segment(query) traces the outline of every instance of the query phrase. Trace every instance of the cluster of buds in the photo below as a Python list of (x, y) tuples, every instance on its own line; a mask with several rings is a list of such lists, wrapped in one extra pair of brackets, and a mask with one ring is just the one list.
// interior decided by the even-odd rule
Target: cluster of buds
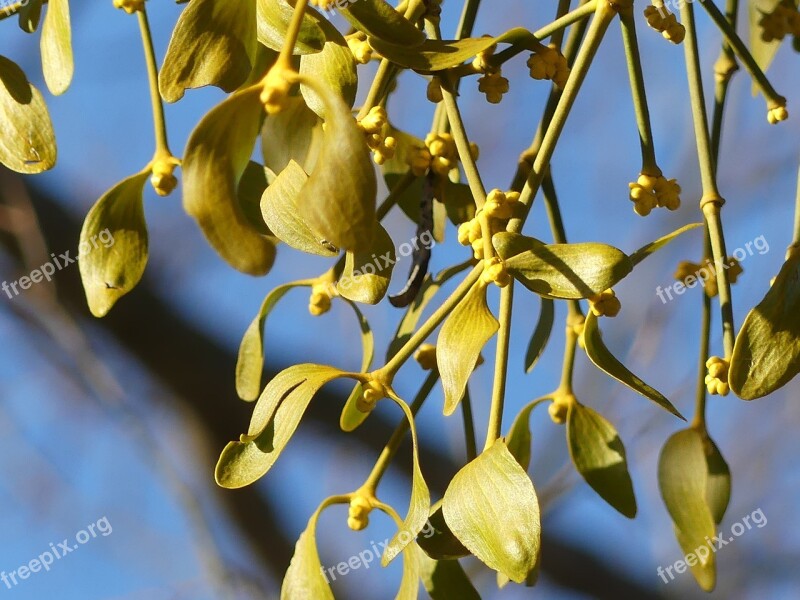
[(501, 67), (492, 65), (490, 59), (496, 49), (496, 43), (485, 50), (477, 54), (472, 63), (472, 67), (478, 72), (484, 74), (478, 80), (478, 88), (481, 93), (485, 94), (486, 98), (489, 103), (497, 104), (501, 102), (503, 95), (509, 91), (509, 80), (502, 76), (502, 71)]
[[(674, 274), (674, 278), (679, 281), (684, 282), (687, 287), (691, 287), (695, 284), (689, 284), (689, 281), (699, 280), (703, 282), (704, 290), (708, 297), (715, 297), (718, 293), (718, 285), (716, 275), (716, 266), (713, 260), (709, 258), (698, 264), (688, 261), (684, 261), (680, 262)], [(728, 272), (727, 276), (729, 283), (733, 284), (737, 281), (739, 276), (744, 272), (737, 258), (731, 256), (727, 258), (722, 267)]]
[(800, 37), (800, 13), (791, 0), (784, 0), (778, 4), (771, 13), (764, 13), (759, 22), (761, 29), (761, 39), (765, 42), (771, 42), (775, 40), (782, 40), (785, 36), (790, 34), (796, 37)]
[(497, 189), (490, 191), (483, 207), (478, 211), (473, 219), (460, 225), (458, 231), (458, 241), (463, 245), (470, 245), (473, 250), (475, 259), (484, 259), (483, 231), (481, 225), (481, 218), (484, 213), (489, 218), (490, 231), (486, 233), (491, 235), (498, 230), (505, 229), (496, 221), (506, 221), (512, 217), (519, 202), (519, 192), (503, 192)]
[(629, 183), (630, 190), (629, 195), (630, 199), (634, 204), (634, 211), (641, 216), (647, 216), (656, 207), (663, 207), (673, 211), (680, 207), (680, 187), (675, 179), (667, 179), (661, 175), (655, 176), (641, 173), (636, 182)]
[[(448, 133), (429, 133), (425, 139), (425, 147), (414, 147), (408, 155), (408, 162), (413, 174), (418, 177), (424, 176), (429, 169), (438, 175), (445, 177), (458, 166), (458, 151), (452, 135)], [(478, 146), (470, 142), (470, 153), (473, 159), (477, 160), (479, 152)]]
[(437, 368), (436, 349), (434, 345), (426, 343), (421, 345), (414, 355), (415, 360), (417, 361), (423, 370), (431, 371)]
[(645, 18), (649, 26), (653, 29), (662, 33), (663, 37), (674, 44), (679, 44), (685, 39), (685, 28), (682, 24), (678, 22), (674, 14), (670, 13), (663, 5), (659, 6), (648, 6), (644, 11)]
[(372, 505), (368, 499), (361, 495), (354, 495), (349, 504), (347, 524), (350, 529), (356, 531), (360, 531), (366, 528), (369, 523), (369, 515), (372, 509)]
[(553, 396), (552, 401), (548, 408), (548, 412), (552, 421), (556, 424), (562, 424), (566, 422), (570, 405), (577, 403), (577, 399), (571, 392), (557, 391)]
[(386, 397), (386, 389), (384, 385), (375, 379), (372, 379), (362, 385), (362, 393), (356, 402), (356, 409), (363, 413), (370, 413), (374, 408), (378, 401)]
[(311, 292), (308, 309), (312, 316), (319, 316), (326, 313), (330, 310), (333, 295), (332, 291), (336, 289), (328, 282), (316, 282), (311, 288)]
[(128, 14), (132, 14), (144, 10), (145, 0), (113, 0), (113, 6), (118, 9), (124, 10)]
[(368, 42), (364, 33), (360, 31), (346, 36), (344, 37), (352, 54), (357, 63), (362, 64), (367, 64), (372, 58), (373, 50)]
[(593, 314), (598, 317), (602, 316), (613, 317), (617, 316), (621, 308), (621, 304), (615, 293), (612, 289), (608, 289), (592, 297), (588, 298), (590, 309)]
[(785, 106), (785, 100), (783, 104), (776, 103), (769, 106), (768, 109), (767, 119), (770, 124), (775, 124), (779, 122), (784, 121), (788, 118), (788, 112)]
[(158, 195), (163, 197), (169, 195), (177, 187), (178, 181), (174, 174), (174, 170), (181, 162), (169, 153), (154, 159), (151, 169), (152, 174), (150, 180), (153, 187)]
[(495, 257), (484, 259), (484, 268), (481, 277), (481, 281), (485, 284), (493, 283), (498, 287), (502, 288), (508, 286), (511, 282), (511, 277), (507, 270), (505, 265), (501, 258)]
[(358, 121), (358, 126), (365, 135), (367, 143), (373, 153), (373, 157), (376, 164), (380, 165), (384, 164), (386, 160), (391, 159), (394, 155), (397, 143), (396, 139), (388, 134), (389, 125), (387, 115), (385, 109), (381, 106), (373, 106), (365, 117)]
[(565, 57), (559, 52), (555, 45), (551, 44), (547, 46), (542, 45), (528, 58), (527, 65), (530, 70), (530, 75), (533, 79), (540, 80), (551, 80), (555, 84), (557, 88), (562, 89), (566, 83), (570, 70)]
[(730, 389), (728, 381), (729, 363), (728, 361), (717, 356), (713, 356), (706, 361), (707, 374), (705, 377), (705, 382), (708, 392), (713, 395), (717, 395), (726, 396)]
[(288, 104), (290, 98), (289, 94), (292, 87), (292, 83), (296, 74), (292, 69), (276, 63), (268, 72), (262, 83), (263, 87), (260, 96), (260, 100), (264, 107), (266, 112), (271, 115), (281, 112)]

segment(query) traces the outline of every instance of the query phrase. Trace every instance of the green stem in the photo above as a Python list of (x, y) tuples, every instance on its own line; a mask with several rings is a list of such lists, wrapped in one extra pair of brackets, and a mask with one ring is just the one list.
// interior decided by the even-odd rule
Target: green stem
[[(373, 495), (392, 460), (396, 454), (406, 434), (410, 428), (410, 423), (404, 418), (398, 424), (375, 464), (370, 474), (362, 487), (371, 491)], [(435, 386), (439, 378), (438, 370), (432, 369), (429, 373), (409, 408), (411, 413), (415, 416)]]
[(282, 65), (286, 68), (289, 68), (291, 64), (291, 59), (302, 24), (308, 2), (308, 0), (295, 0), (294, 4), (294, 9), (278, 59), (276, 60), (276, 64)]
[(472, 34), (477, 14), (480, 4), (480, 0), (465, 0), (459, 22), (457, 27), (456, 38), (458, 40), (468, 37)]
[(380, 62), (364, 103), (359, 111), (357, 118), (360, 119), (364, 118), (374, 106), (378, 105), (383, 97), (384, 97), (390, 81), (397, 74), (398, 70), (396, 66), (387, 59), (383, 58)]
[(149, 81), (150, 94), (154, 123), (154, 129), (156, 145), (155, 155), (165, 155), (172, 156), (168, 144), (166, 124), (163, 105), (159, 90), (157, 62), (148, 17), (144, 8), (137, 12)]
[(573, 394), (573, 380), (575, 359), (578, 337), (578, 335), (568, 321), (565, 331), (565, 349), (562, 367), (561, 381), (558, 390), (565, 393)]
[(654, 176), (660, 176), (662, 171), (657, 166), (650, 119), (639, 49), (632, 7), (628, 7), (620, 11), (620, 21), (628, 68), (629, 77), (639, 134), (642, 157), (642, 173)]
[(501, 290), (500, 299), (500, 310), (499, 319), (500, 327), (498, 335), (495, 362), (492, 396), (487, 434), (484, 450), (488, 449), (501, 435), (504, 403), (507, 378), (507, 369), (509, 354), (510, 330), (513, 305), (513, 298), (514, 280)]
[(477, 445), (475, 429), (471, 403), (471, 399), (468, 385), (465, 390), (465, 394), (461, 402), (461, 407), (464, 429), (466, 449), (467, 461), (470, 462), (477, 457)]
[(520, 201), (524, 207), (522, 216), (510, 221), (507, 230), (517, 233), (522, 229), (533, 200), (540, 187), (558, 141), (575, 100), (605, 33), (616, 13), (613, 7), (605, 2), (599, 2), (586, 38), (579, 51), (576, 60), (555, 110), (551, 121), (544, 135), (541, 146), (535, 157), (530, 173), (520, 195)]
[[(705, 382), (705, 376), (707, 372), (706, 362), (709, 356), (710, 344), (711, 310), (711, 298), (703, 290), (702, 297), (703, 302), (699, 360), (698, 363), (698, 379), (697, 383), (695, 412), (691, 426), (704, 430), (706, 429), (706, 408), (707, 390)], [(712, 251), (707, 227), (706, 229), (704, 248), (704, 257), (710, 257)]]

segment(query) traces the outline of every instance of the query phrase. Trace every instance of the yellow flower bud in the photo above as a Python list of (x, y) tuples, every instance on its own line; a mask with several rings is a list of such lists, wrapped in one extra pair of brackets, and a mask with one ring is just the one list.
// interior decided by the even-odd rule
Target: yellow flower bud
[(438, 76), (434, 76), (428, 84), (426, 94), (429, 101), (433, 103), (438, 103), (442, 101), (443, 97), (441, 87), (441, 81)]
[(431, 154), (427, 148), (413, 147), (408, 157), (408, 162), (412, 172), (417, 177), (423, 177), (431, 165)]
[(113, 0), (113, 5), (115, 8), (124, 10), (128, 14), (132, 14), (136, 12), (144, 10), (144, 4), (145, 0)]
[(311, 293), (309, 303), (309, 311), (312, 316), (319, 316), (326, 313), (330, 310), (332, 297), (331, 290), (331, 286), (327, 283), (321, 282), (313, 285), (311, 289)]
[(562, 424), (566, 422), (569, 407), (568, 403), (555, 400), (548, 407), (548, 412), (552, 421), (557, 424)]
[(356, 409), (363, 413), (368, 413), (372, 411), (378, 401), (386, 396), (386, 388), (379, 381), (371, 380), (362, 385), (362, 394), (356, 402)]
[(371, 60), (373, 52), (372, 48), (366, 39), (362, 39), (361, 34), (353, 34), (355, 35), (345, 36), (348, 46), (352, 53), (357, 63), (362, 64), (366, 64)]
[(493, 257), (484, 260), (484, 269), (482, 275), (482, 281), (485, 283), (493, 283), (499, 287), (506, 287), (511, 281), (511, 276), (509, 275), (503, 262), (499, 257)]
[(275, 114), (282, 111), (288, 104), (289, 100), (289, 95), (292, 85), (292, 81), (296, 73), (290, 69), (275, 65), (270, 69), (263, 81), (263, 87), (260, 95), (260, 99), (265, 109), (268, 114)]
[(419, 363), (423, 370), (432, 370), (437, 367), (436, 354), (436, 346), (427, 343), (420, 346), (416, 353), (414, 355), (415, 360)]
[(726, 360), (717, 356), (712, 356), (706, 361), (707, 373), (705, 379), (705, 383), (709, 394), (725, 396), (729, 393), (728, 373), (729, 371), (729, 362)]
[(359, 495), (352, 498), (348, 510), (348, 527), (355, 531), (360, 531), (367, 527), (369, 522), (369, 515), (372, 509), (372, 505), (367, 499)]
[(784, 106), (776, 106), (769, 109), (767, 117), (770, 124), (775, 124), (782, 121), (788, 119), (788, 112)]
[(621, 308), (621, 304), (614, 291), (609, 289), (599, 294), (588, 299), (591, 311), (596, 316), (601, 316), (616, 317)]
[(168, 156), (160, 157), (154, 160), (151, 170), (152, 175), (150, 181), (157, 194), (161, 196), (168, 196), (177, 187), (178, 181), (174, 174), (174, 169), (180, 163), (177, 159), (170, 155)]

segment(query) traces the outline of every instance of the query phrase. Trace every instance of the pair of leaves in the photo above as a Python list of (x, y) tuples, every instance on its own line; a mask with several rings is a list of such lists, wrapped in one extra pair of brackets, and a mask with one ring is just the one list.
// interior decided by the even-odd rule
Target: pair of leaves
[(311, 400), (321, 387), (334, 379), (348, 376), (343, 372), (331, 366), (308, 364), (301, 364), (286, 369), (274, 377), (266, 386), (255, 406), (248, 433), (241, 436), (239, 441), (231, 442), (223, 449), (215, 470), (215, 479), (220, 486), (233, 489), (249, 485), (261, 477), (271, 468), (290, 440)]
[(693, 565), (687, 560), (691, 570), (700, 587), (706, 591), (712, 591), (716, 584), (715, 550), (709, 540), (714, 538), (717, 524), (721, 522), (730, 500), (731, 479), (728, 467), (717, 447), (704, 431), (691, 428), (676, 433), (669, 438), (659, 457), (658, 478), (662, 497), (673, 521), (678, 542), (685, 555), (693, 554), (697, 559)]
[(50, 169), (55, 165), (57, 152), (54, 132), (47, 107), (41, 94), (28, 80), (21, 68), (9, 59), (0, 55), (0, 162), (10, 169), (19, 173), (30, 174), (40, 173)]
[(476, 282), (464, 298), (453, 310), (444, 323), (439, 334), (436, 349), (437, 362), (444, 390), (444, 415), (451, 415), (464, 395), (469, 378), (474, 370), (483, 347), (499, 328), (499, 324), (489, 309), (486, 300), (486, 286)]
[(729, 372), (729, 382), (732, 390), (742, 399), (751, 400), (765, 396), (782, 387), (800, 372), (800, 251), (792, 251), (783, 265), (773, 284), (761, 302), (749, 312), (736, 339)]

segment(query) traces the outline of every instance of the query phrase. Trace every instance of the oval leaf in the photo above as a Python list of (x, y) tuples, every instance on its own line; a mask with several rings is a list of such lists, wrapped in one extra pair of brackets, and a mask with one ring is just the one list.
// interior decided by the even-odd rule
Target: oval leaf
[(569, 406), (567, 421), (567, 438), (570, 455), (577, 470), (594, 490), (615, 509), (628, 518), (635, 517), (637, 509), (633, 488), (627, 465), (625, 449), (616, 430), (606, 419), (592, 409), (575, 402)]
[(439, 334), (436, 347), (437, 362), (445, 394), (444, 407), (444, 414), (449, 415), (453, 413), (464, 394), (468, 380), (476, 366), (481, 350), (488, 341), (499, 329), (499, 324), (487, 306), (486, 297), (486, 286), (479, 283), (474, 285), (466, 296), (453, 310), (444, 323)]
[(159, 76), (159, 88), (164, 101), (175, 102), (182, 98), (186, 90), (211, 85), (216, 86), (227, 92), (235, 91), (247, 78), (255, 62), (257, 47), (256, 16), (256, 0), (192, 0), (180, 16), (173, 32)]
[(502, 573), (517, 583), (523, 583), (538, 562), (540, 545), (540, 522), (538, 501), (530, 478), (511, 454), (502, 440), (497, 440), (491, 447), (465, 466), (454, 476), (443, 498), (442, 509), (446, 522), (457, 537), (471, 552), (489, 567)]
[(391, 276), (396, 259), (394, 244), (389, 234), (380, 224), (376, 222), (376, 229), (374, 234), (372, 247), (363, 252), (356, 253), (347, 252), (344, 270), (337, 283), (337, 289), (341, 296), (352, 301), (374, 305), (378, 303), (385, 295), (389, 287)]
[(17, 173), (32, 174), (39, 173), (50, 169), (55, 165), (57, 152), (54, 132), (47, 107), (41, 94), (28, 80), (21, 68), (7, 58), (0, 56), (0, 162)]
[[(143, 207), (143, 188), (150, 174), (149, 169), (125, 179), (103, 195), (92, 208), (85, 219), (80, 236), (79, 268), (89, 307), (94, 316), (101, 317), (108, 313), (117, 300), (135, 287), (144, 272), (148, 256), (148, 238)], [(97, 239), (109, 240), (108, 244), (98, 245)], [(83, 247), (88, 249), (84, 254)]]
[(235, 93), (211, 110), (200, 122), (190, 136), (184, 155), (182, 168), (184, 177), (183, 204), (186, 212), (197, 220), (198, 224), (211, 245), (229, 264), (238, 270), (253, 275), (263, 275), (271, 268), (275, 255), (274, 243), (251, 226), (238, 200), (237, 189), (243, 173), (249, 162), (261, 124), (263, 107), (259, 99), (259, 89), (255, 87)]
[(265, 119), (262, 131), (262, 149), (265, 165), (275, 175), (279, 174), (294, 160), (307, 173), (312, 172), (317, 161), (322, 141), (323, 132), (321, 119), (306, 106), (304, 99), (300, 97), (290, 97), (286, 109)]
[(49, 90), (55, 95), (63, 94), (68, 88), (72, 80), (74, 69), (71, 35), (70, 17), (68, 0), (49, 0), (41, 33), (40, 47), (44, 78)]

